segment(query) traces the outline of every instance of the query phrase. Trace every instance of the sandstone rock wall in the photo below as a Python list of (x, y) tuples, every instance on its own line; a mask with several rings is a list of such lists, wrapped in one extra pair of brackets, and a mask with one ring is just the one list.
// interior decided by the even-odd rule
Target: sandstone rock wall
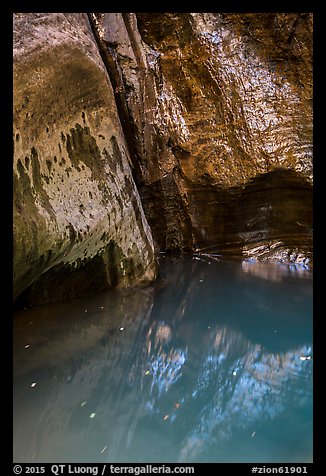
[(137, 13), (91, 14), (100, 42), (115, 65), (116, 92), (122, 105), (121, 112), (133, 135), (133, 166), (144, 208), (158, 248), (173, 251), (201, 249), (220, 252), (271, 255), (271, 249), (287, 256), (311, 253), (312, 181), (312, 15), (306, 14)]
[(18, 297), (29, 286), (33, 302), (38, 301), (65, 298), (95, 289), (118, 285), (122, 286), (153, 279), (156, 271), (152, 237), (131, 172), (129, 151), (123, 134), (116, 106), (113, 90), (91, 29), (87, 13), (25, 13), (15, 15), (14, 22), (14, 298)]

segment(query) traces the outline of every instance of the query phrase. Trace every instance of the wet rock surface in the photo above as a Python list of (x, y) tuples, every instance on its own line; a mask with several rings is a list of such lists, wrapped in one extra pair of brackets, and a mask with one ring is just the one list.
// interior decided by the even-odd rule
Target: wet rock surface
[(130, 168), (130, 157), (121, 127), (111, 84), (101, 58), (86, 13), (15, 14), (14, 32), (14, 298), (18, 297), (28, 288), (25, 299), (33, 303), (61, 299), (112, 286), (124, 286), (154, 279), (156, 270), (152, 238)]
[(122, 115), (132, 128), (134, 153), (133, 158), (134, 172), (146, 214), (158, 248), (171, 251), (202, 249), (239, 254), (256, 254), (255, 249), (262, 244), (268, 252), (271, 242), (290, 253), (300, 247), (309, 254), (311, 250), (311, 227), (312, 153), (312, 16), (308, 14), (137, 13), (111, 14), (91, 14), (100, 42), (115, 63), (116, 94), (123, 97)]

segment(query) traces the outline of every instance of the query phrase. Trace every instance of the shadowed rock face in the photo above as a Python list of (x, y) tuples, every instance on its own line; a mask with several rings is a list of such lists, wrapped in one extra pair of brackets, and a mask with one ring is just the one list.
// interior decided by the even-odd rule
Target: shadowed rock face
[(113, 91), (90, 27), (86, 13), (15, 14), (14, 25), (14, 294), (15, 299), (29, 286), (29, 298), (32, 303), (65, 298), (110, 286), (125, 286), (154, 278), (156, 269), (151, 234), (130, 169), (130, 158), (118, 116)]
[(173, 251), (200, 249), (257, 256), (257, 246), (264, 255), (271, 245), (288, 255), (302, 252), (309, 255), (311, 250), (312, 166), (312, 16), (308, 14), (282, 14), (152, 13), (122, 14), (91, 14), (99, 42), (115, 66), (111, 68), (116, 84), (116, 90), (121, 102), (121, 114), (131, 126), (133, 137), (135, 175), (142, 200), (158, 248)]

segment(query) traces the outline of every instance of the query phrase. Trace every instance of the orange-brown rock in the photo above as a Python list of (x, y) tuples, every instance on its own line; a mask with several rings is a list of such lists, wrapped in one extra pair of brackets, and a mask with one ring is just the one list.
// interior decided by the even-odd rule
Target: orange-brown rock
[(283, 259), (311, 253), (312, 196), (312, 15), (296, 13), (246, 14), (188, 13), (105, 13), (91, 15), (98, 40), (106, 54), (116, 86), (116, 95), (121, 116), (128, 128), (136, 179), (146, 214), (158, 248), (173, 251), (196, 249), (267, 257), (281, 252)]

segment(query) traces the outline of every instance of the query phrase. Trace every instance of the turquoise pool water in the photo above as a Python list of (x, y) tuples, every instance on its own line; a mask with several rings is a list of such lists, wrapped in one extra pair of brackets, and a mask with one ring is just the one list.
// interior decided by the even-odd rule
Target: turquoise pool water
[(224, 261), (205, 256), (186, 256), (176, 258), (160, 255), (160, 280), (153, 286), (122, 291), (114, 291), (63, 303), (40, 306), (18, 312), (14, 317), (14, 462), (312, 462), (312, 274), (306, 268), (277, 264)]

